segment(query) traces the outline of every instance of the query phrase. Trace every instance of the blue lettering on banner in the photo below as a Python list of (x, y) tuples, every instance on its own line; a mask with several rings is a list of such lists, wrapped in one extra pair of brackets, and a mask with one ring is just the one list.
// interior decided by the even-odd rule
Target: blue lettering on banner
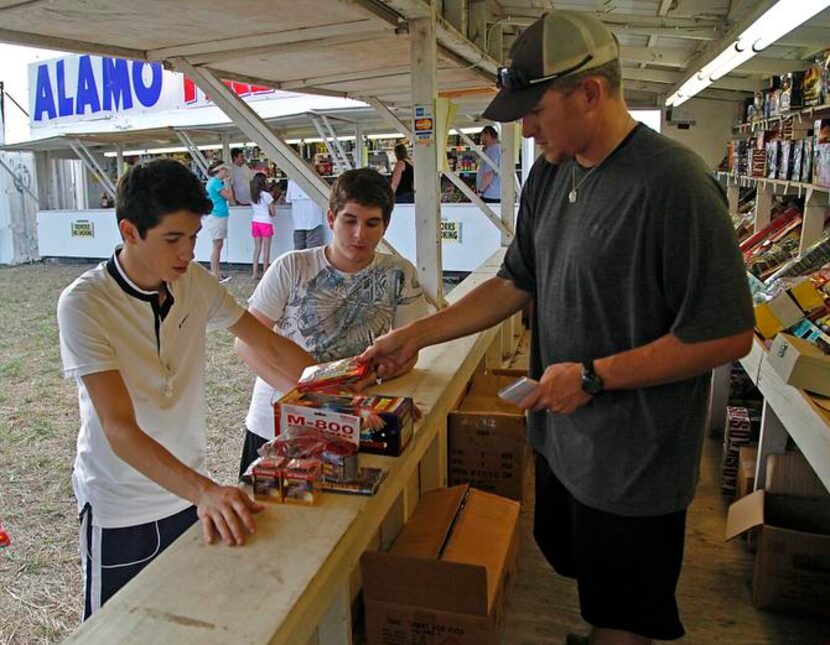
[(127, 60), (121, 59), (103, 58), (102, 76), (103, 80), (103, 110), (120, 109), (124, 110), (133, 108), (132, 94), (130, 88), (130, 81)]
[(76, 98), (76, 110), (78, 115), (84, 115), (86, 108), (89, 105), (91, 114), (98, 113), (101, 109), (95, 80), (89, 55), (82, 55), (79, 61), (78, 78)]
[[(133, 108), (136, 102), (147, 108), (157, 104), (162, 94), (163, 70), (161, 63), (136, 61), (130, 65), (127, 60), (83, 55), (78, 58), (78, 73), (75, 87), (67, 87), (66, 58), (55, 61), (53, 69), (48, 62), (37, 66), (32, 119), (36, 122), (70, 116), (94, 115), (103, 111), (125, 111)], [(100, 83), (96, 78), (94, 66), (101, 64)], [(54, 69), (54, 80), (50, 75)]]
[(65, 60), (59, 60), (56, 65), (57, 81), (58, 107), (58, 112), (61, 117), (66, 116), (70, 116), (74, 114), (72, 97), (66, 97), (65, 82)]
[(149, 87), (144, 85), (142, 73), (145, 63), (137, 61), (132, 65), (133, 86), (136, 97), (140, 103), (146, 107), (150, 107), (156, 103), (160, 97), (162, 86), (162, 67), (160, 63), (149, 63), (152, 73), (152, 79)]
[(37, 73), (35, 95), (35, 104), (33, 112), (35, 121), (41, 121), (44, 111), (48, 119), (53, 119), (57, 117), (54, 98), (47, 65), (40, 65), (37, 69)]

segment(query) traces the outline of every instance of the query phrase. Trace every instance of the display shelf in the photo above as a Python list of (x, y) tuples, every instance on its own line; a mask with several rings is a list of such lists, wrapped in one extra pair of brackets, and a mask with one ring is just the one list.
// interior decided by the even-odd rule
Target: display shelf
[[(771, 186), (774, 190), (779, 188), (778, 194), (789, 194), (793, 193), (802, 196), (809, 190), (825, 193), (830, 193), (830, 187), (807, 183), (742, 175), (737, 175), (733, 173), (725, 171), (717, 171), (717, 176), (733, 182), (740, 187), (763, 186)], [(830, 198), (827, 203), (830, 204)]]
[(825, 104), (814, 106), (789, 111), (783, 114), (759, 119), (754, 119), (748, 122), (743, 122), (735, 125), (734, 128), (742, 132), (754, 132), (760, 130), (767, 130), (776, 124), (780, 124), (789, 119), (793, 119), (799, 121), (803, 121), (805, 116), (812, 118), (817, 114), (830, 115), (830, 105)]
[[(768, 353), (761, 339), (756, 337), (748, 355), (741, 359), (740, 363), (764, 397), (765, 405), (769, 406), (785, 431), (793, 439), (824, 485), (830, 491), (830, 413), (817, 405), (813, 398), (802, 390), (786, 384), (768, 361)], [(762, 425), (762, 435), (767, 430)], [(760, 443), (765, 444), (763, 435)]]

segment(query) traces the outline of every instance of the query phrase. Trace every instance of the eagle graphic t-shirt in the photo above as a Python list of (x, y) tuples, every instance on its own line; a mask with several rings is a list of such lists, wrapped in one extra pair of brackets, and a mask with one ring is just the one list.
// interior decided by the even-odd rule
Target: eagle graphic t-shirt
[[(324, 246), (284, 254), (271, 265), (249, 300), (249, 305), (276, 322), (275, 331), (304, 348), (320, 363), (361, 354), (374, 338), (423, 316), (427, 313), (426, 302), (413, 265), (402, 257), (376, 253), (370, 265), (355, 273), (342, 272), (333, 267), (326, 258)], [(266, 439), (274, 438), (274, 420), (271, 402), (275, 394), (282, 395), (262, 379), (257, 377), (246, 421), (247, 429)]]

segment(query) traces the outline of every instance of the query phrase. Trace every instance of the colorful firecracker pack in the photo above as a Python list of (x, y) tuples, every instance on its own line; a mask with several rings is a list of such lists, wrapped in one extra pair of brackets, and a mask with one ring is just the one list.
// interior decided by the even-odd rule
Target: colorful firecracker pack
[(372, 367), (370, 363), (360, 361), (353, 357), (312, 366), (305, 368), (296, 386), (297, 390), (301, 392), (338, 388), (367, 378), (372, 372)]
[(408, 397), (354, 394), (349, 392), (301, 392), (295, 389), (274, 403), (275, 426), (280, 434), (288, 432), (291, 428), (304, 427), (319, 431), (359, 445), (361, 452), (394, 456), (400, 455), (412, 436), (415, 411), (412, 399)]

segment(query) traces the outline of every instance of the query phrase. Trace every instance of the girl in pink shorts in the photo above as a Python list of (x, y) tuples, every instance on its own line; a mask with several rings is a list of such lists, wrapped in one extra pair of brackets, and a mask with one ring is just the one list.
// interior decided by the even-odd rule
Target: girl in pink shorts
[[(254, 241), (254, 246), (252, 266), (252, 275), (254, 279), (258, 279), (267, 270), (270, 263), (270, 250), (273, 233), (273, 227), (272, 220), (275, 214), (276, 204), (267, 188), (266, 177), (263, 173), (256, 173), (251, 182), (251, 206), (253, 211), (252, 224), (252, 234)], [(260, 255), (262, 255), (262, 273), (258, 272)]]

